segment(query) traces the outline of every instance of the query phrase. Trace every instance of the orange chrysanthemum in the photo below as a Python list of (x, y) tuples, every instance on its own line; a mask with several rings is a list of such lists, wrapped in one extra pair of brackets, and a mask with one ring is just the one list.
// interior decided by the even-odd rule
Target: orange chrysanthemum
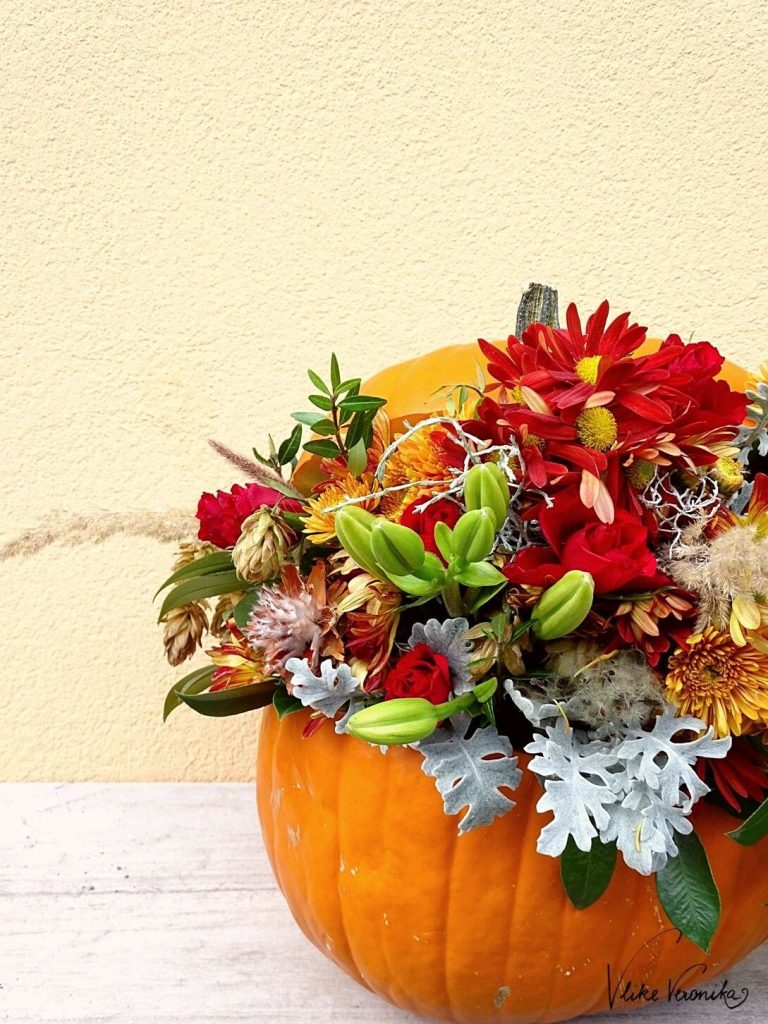
[(667, 696), (682, 714), (691, 714), (713, 727), (717, 736), (738, 735), (768, 730), (768, 656), (751, 646), (737, 646), (729, 635), (708, 626), (702, 633), (691, 636), (671, 658), (666, 682)]
[[(452, 441), (447, 432), (441, 428), (429, 428), (418, 431), (398, 446), (387, 463), (384, 478), (384, 488), (403, 487), (384, 496), (381, 509), (388, 519), (398, 520), (403, 509), (425, 492), (437, 489), (451, 481), (450, 467), (456, 464), (456, 455), (451, 450)], [(419, 486), (425, 481), (430, 481), (432, 486)], [(409, 488), (401, 486), (409, 483), (416, 485)]]

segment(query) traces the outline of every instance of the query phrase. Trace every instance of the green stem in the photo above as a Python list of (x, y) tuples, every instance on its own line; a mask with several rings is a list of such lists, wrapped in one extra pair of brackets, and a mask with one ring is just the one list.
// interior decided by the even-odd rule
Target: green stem
[(458, 617), (463, 615), (464, 609), (459, 585), (456, 581), (451, 579), (446, 584), (442, 590), (441, 595), (447, 611), (451, 617)]

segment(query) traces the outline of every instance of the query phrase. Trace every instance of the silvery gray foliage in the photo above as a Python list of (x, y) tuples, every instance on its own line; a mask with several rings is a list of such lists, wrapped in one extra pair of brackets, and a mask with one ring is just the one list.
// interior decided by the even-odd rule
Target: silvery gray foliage
[(734, 512), (739, 515), (743, 514), (752, 496), (754, 488), (754, 481), (745, 481), (741, 487), (735, 493), (730, 500), (729, 505)]
[(537, 844), (538, 853), (556, 857), (561, 854), (571, 836), (580, 850), (589, 851), (593, 839), (609, 826), (610, 818), (607, 806), (618, 802), (620, 798), (611, 788), (617, 759), (606, 742), (585, 740), (584, 733), (571, 728), (563, 717), (559, 717), (554, 726), (546, 725), (544, 734), (538, 734), (524, 749), (533, 756), (529, 769), (544, 778), (545, 791), (535, 807), (540, 812), (552, 811), (553, 819), (541, 831)]
[(416, 644), (423, 643), (446, 658), (450, 669), (453, 692), (458, 695), (471, 691), (473, 683), (469, 667), (471, 659), (471, 645), (464, 637), (470, 627), (467, 619), (460, 617), (441, 621), (434, 618), (423, 624), (419, 623), (414, 625), (409, 639), (409, 645), (412, 649)]
[(687, 814), (699, 798), (709, 792), (709, 788), (698, 776), (694, 767), (698, 757), (720, 759), (725, 757), (731, 746), (731, 738), (715, 739), (711, 725), (704, 733), (691, 740), (675, 739), (679, 732), (701, 733), (705, 725), (698, 719), (691, 716), (676, 717), (674, 706), (667, 704), (662, 715), (655, 720), (652, 729), (648, 731), (637, 729), (628, 730), (617, 750), (617, 757), (626, 764), (630, 778), (645, 783), (668, 806), (680, 806)]
[(365, 700), (356, 696), (352, 696), (347, 709), (342, 718), (338, 719), (335, 723), (335, 733), (342, 734), (346, 733), (346, 727), (348, 722), (352, 715), (366, 706)]
[(512, 744), (490, 724), (477, 728), (471, 736), (467, 736), (472, 718), (467, 714), (454, 715), (448, 724), (414, 746), (425, 757), (421, 767), (425, 774), (434, 777), (447, 814), (458, 814), (465, 806), (468, 810), (459, 823), (459, 833), (464, 834), (472, 829), (490, 824), (496, 817), (502, 815), (515, 806), (515, 802), (500, 792), (500, 787), (516, 790), (522, 777), (517, 757), (512, 756)]
[(292, 693), (306, 706), (321, 712), (328, 717), (333, 717), (359, 688), (358, 680), (353, 676), (349, 666), (342, 664), (335, 667), (330, 659), (324, 660), (320, 666), (320, 675), (315, 675), (306, 659), (291, 658), (286, 663), (286, 668), (292, 675)]
[(621, 803), (611, 807), (609, 824), (601, 833), (601, 839), (605, 842), (616, 841), (617, 847), (629, 867), (646, 876), (662, 869), (670, 856), (677, 856), (675, 833), (689, 834), (694, 828), (684, 809), (666, 804), (657, 792), (644, 783), (635, 780), (628, 783), (628, 790)]
[(748, 418), (753, 422), (754, 426), (741, 426), (734, 443), (740, 448), (738, 459), (742, 464), (746, 464), (755, 445), (760, 456), (768, 456), (768, 382), (759, 382), (754, 389), (747, 389), (746, 394), (750, 402), (747, 411)]
[[(695, 773), (695, 762), (702, 757), (719, 759), (726, 756), (731, 744), (730, 738), (714, 740), (712, 727), (705, 730), (704, 722), (689, 716), (677, 717), (673, 705), (667, 705), (650, 730), (626, 728), (614, 734), (572, 728), (568, 722), (566, 704), (546, 704), (523, 696), (510, 680), (504, 685), (515, 703), (540, 732), (525, 749), (534, 756), (529, 768), (544, 779), (545, 792), (536, 807), (540, 811), (551, 811), (554, 819), (541, 830), (537, 849), (542, 853), (558, 857), (571, 835), (581, 850), (589, 850), (596, 835), (604, 842), (615, 841), (627, 865), (643, 875), (658, 872), (677, 851), (675, 833), (689, 834), (693, 829), (688, 817), (695, 803), (710, 790)], [(676, 739), (679, 732), (701, 734), (693, 739)]]

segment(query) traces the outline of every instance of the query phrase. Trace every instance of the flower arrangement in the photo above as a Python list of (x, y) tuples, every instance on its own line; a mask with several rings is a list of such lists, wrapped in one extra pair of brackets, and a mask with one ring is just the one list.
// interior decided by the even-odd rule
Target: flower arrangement
[(743, 393), (719, 377), (724, 360), (712, 344), (671, 335), (655, 347), (626, 313), (612, 320), (605, 302), (583, 323), (573, 304), (560, 327), (555, 292), (533, 286), (522, 303), (516, 332), (504, 345), (479, 341), (481, 371), (475, 381), (445, 384), (439, 412), (422, 417), (390, 416), (385, 399), (365, 393), (360, 378), (344, 379), (333, 355), (327, 379), (310, 369), (310, 411), (295, 413), (291, 436), (250, 460), (223, 449), (245, 482), (199, 499), (197, 538), (182, 543), (160, 607), (168, 659), (176, 666), (192, 656), (210, 632), (209, 662), (174, 685), (166, 700), (165, 716), (182, 703), (208, 716), (236, 714), (271, 704), (279, 718), (303, 711), (305, 742), (324, 729), (387, 749), (401, 744), (413, 747), (462, 834), (488, 825), (511, 809), (524, 772), (541, 781), (539, 854), (560, 859), (563, 884), (575, 907), (587, 907), (604, 895), (619, 857), (636, 873), (655, 877), (659, 901), (675, 928), (708, 950), (720, 916), (720, 897), (695, 827), (697, 804), (714, 801), (734, 814), (733, 842), (752, 845), (768, 832), (768, 471), (768, 383), (758, 377)]

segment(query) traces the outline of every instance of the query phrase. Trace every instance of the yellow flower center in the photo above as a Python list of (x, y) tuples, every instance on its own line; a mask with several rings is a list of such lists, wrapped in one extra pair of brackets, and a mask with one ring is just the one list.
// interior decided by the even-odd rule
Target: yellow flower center
[(582, 381), (589, 384), (596, 385), (600, 360), (600, 356), (596, 355), (594, 356), (586, 356), (579, 360), (575, 367), (575, 371)]
[(576, 425), (580, 441), (587, 447), (603, 452), (609, 450), (617, 439), (617, 422), (610, 410), (601, 407), (584, 410), (577, 418)]
[(511, 404), (520, 406), (525, 405), (525, 402), (521, 386), (517, 385), (509, 389), (508, 396)]
[(651, 463), (644, 460), (636, 460), (629, 468), (627, 472), (627, 477), (631, 486), (638, 491), (642, 491), (652, 481), (655, 471), (655, 466)]

